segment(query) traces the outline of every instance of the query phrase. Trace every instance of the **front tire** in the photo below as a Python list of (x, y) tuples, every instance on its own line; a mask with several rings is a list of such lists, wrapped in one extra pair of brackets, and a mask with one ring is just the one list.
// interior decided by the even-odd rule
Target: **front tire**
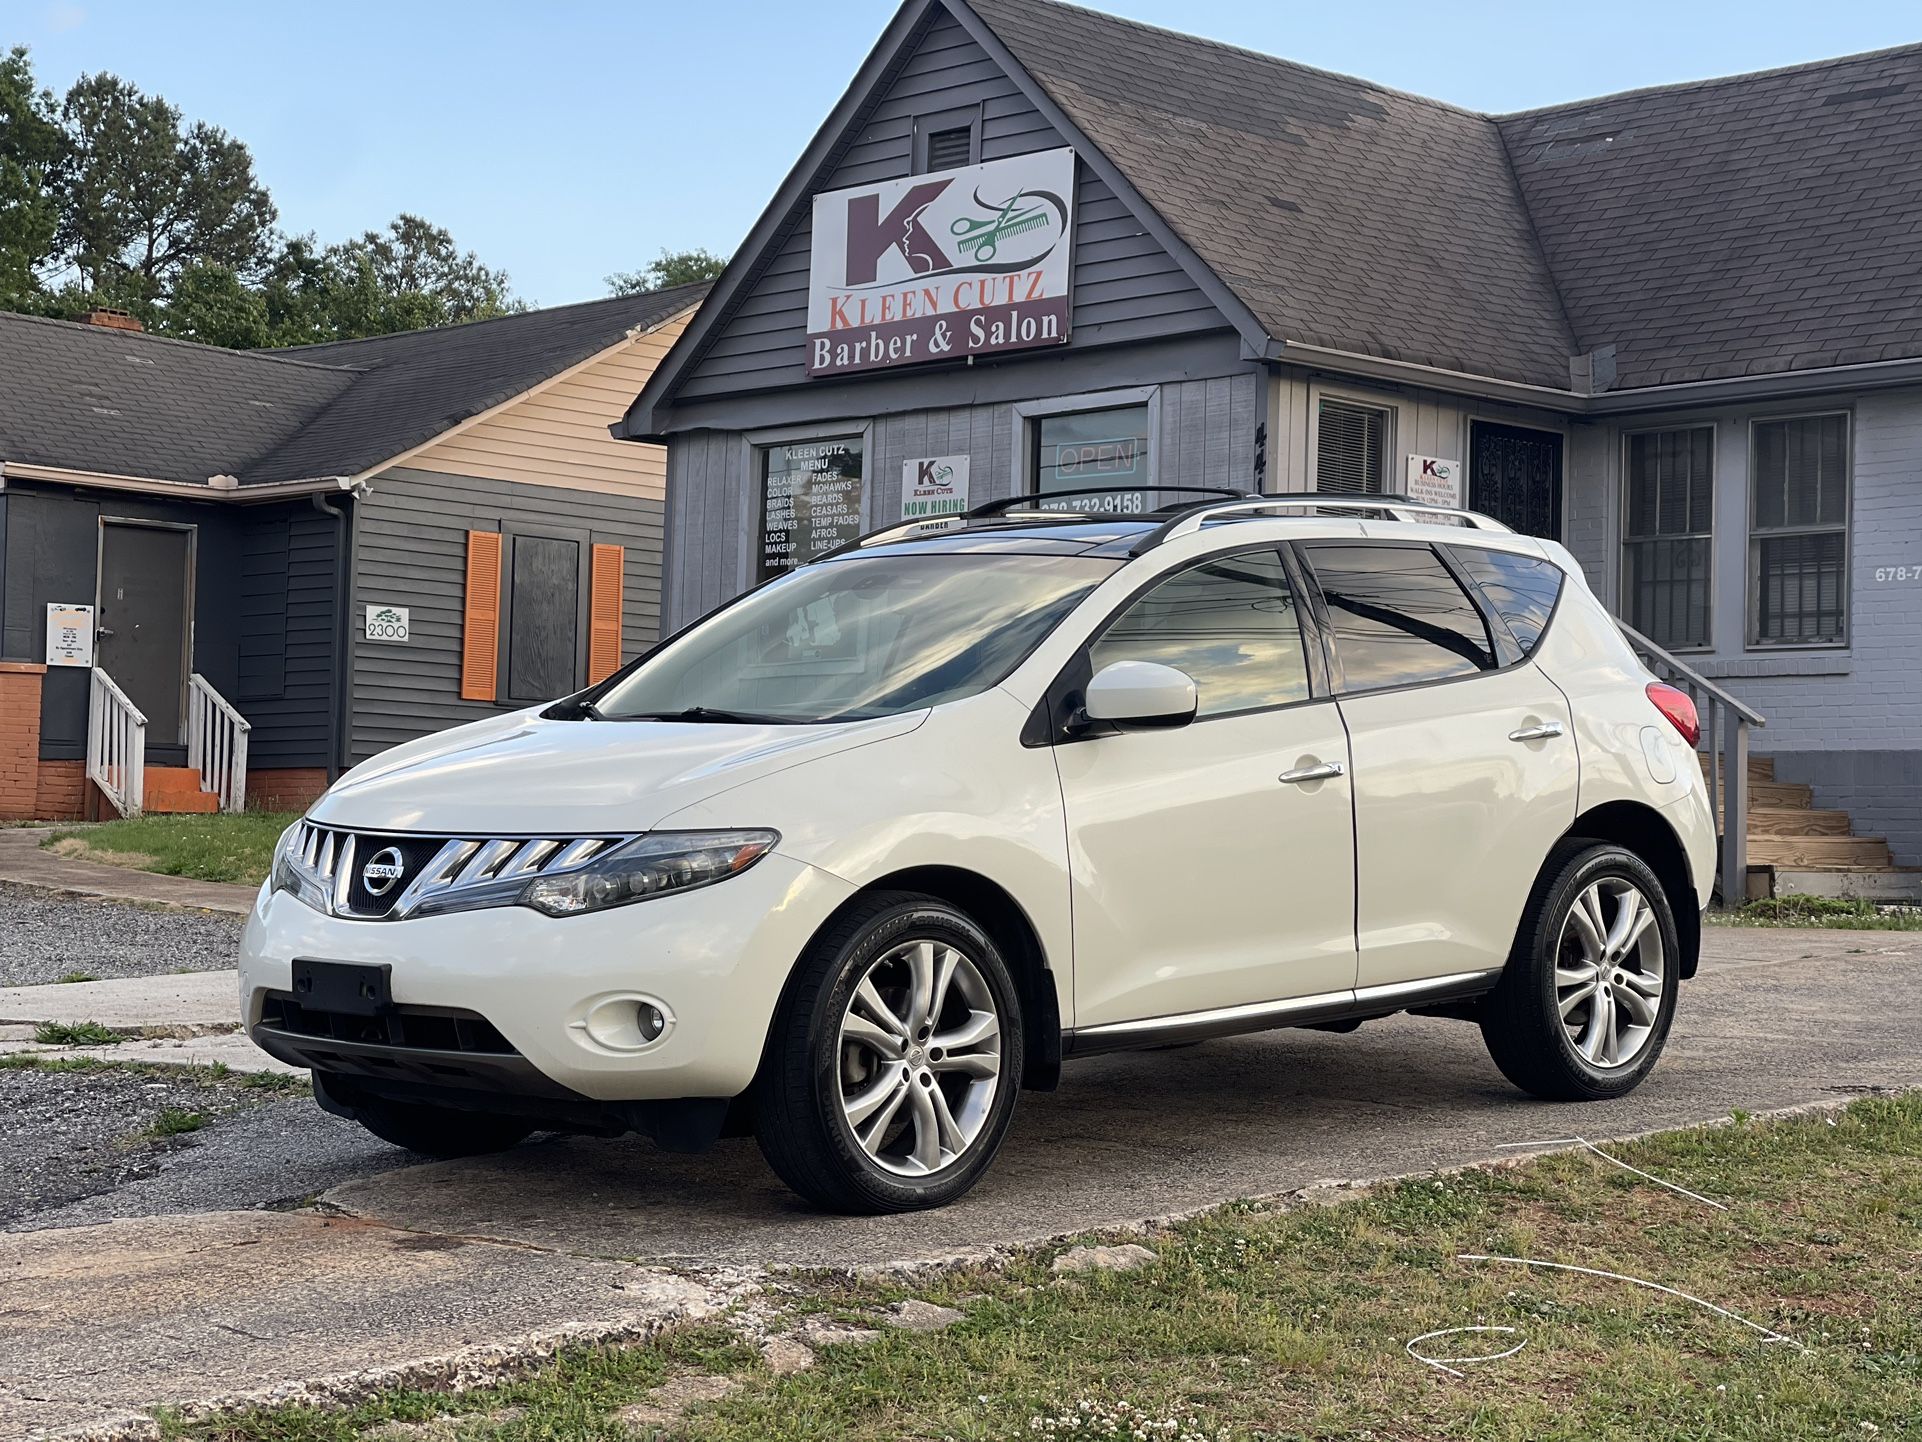
[(1486, 1044), (1499, 1069), (1513, 1084), (1543, 1099), (1577, 1101), (1607, 1099), (1631, 1092), (1652, 1069), (1666, 1042), (1674, 1012), (1682, 955), (1673, 913), (1659, 879), (1641, 859), (1622, 847), (1576, 839), (1563, 842), (1550, 857), (1524, 917), (1500, 983), (1481, 1005), (1481, 1027)]
[(1008, 1128), (1021, 1084), (1024, 1034), (1019, 992), (1009, 967), (991, 938), (968, 915), (933, 897), (896, 892), (869, 897), (816, 939), (802, 958), (771, 1029), (762, 1077), (757, 1132), (762, 1151), (780, 1178), (802, 1197), (826, 1209), (861, 1215), (941, 1206), (968, 1192), (990, 1165)]

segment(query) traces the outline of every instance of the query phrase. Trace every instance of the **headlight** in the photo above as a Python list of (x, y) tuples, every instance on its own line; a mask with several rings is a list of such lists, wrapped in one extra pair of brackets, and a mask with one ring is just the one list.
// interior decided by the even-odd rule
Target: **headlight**
[(427, 895), (406, 913), (415, 917), (507, 905), (524, 905), (558, 918), (621, 906), (663, 895), (711, 885), (748, 869), (778, 843), (780, 834), (771, 830), (741, 830), (650, 833), (602, 854), (578, 868), (528, 879), (516, 878), (453, 889), (442, 896)]
[(295, 843), (303, 823), (297, 820), (283, 832), (276, 845), (270, 870), (270, 884), (273, 891), (287, 891), (315, 909), (325, 909), (326, 889), (318, 879), (306, 873), (295, 863), (294, 854)]

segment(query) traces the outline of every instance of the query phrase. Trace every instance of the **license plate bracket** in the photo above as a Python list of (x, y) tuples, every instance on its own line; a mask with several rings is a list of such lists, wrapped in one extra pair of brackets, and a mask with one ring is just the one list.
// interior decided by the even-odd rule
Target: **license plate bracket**
[(300, 1005), (317, 1010), (367, 1016), (379, 1015), (393, 1008), (390, 964), (358, 964), (295, 959), (292, 964), (293, 994)]

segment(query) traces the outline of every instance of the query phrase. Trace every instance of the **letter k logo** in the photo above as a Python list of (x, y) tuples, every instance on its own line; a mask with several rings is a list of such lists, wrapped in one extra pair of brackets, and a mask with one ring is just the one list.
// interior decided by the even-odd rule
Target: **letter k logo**
[(921, 212), (947, 189), (952, 180), (940, 180), (913, 186), (884, 217), (880, 214), (878, 194), (854, 196), (848, 203), (846, 282), (850, 285), (868, 285), (876, 279), (878, 261), (890, 248), (898, 248), (916, 275), (947, 268), (952, 263), (920, 221)]

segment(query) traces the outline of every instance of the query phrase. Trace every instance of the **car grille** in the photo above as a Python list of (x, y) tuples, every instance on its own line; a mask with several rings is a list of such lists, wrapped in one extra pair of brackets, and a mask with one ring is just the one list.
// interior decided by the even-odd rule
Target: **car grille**
[[(355, 831), (302, 821), (296, 833), (287, 859), (316, 882), (330, 914), (362, 920), (399, 920), (423, 904), (473, 887), (573, 870), (629, 840), (631, 836), (474, 838)], [(369, 868), (390, 868), (387, 874), (370, 876)]]
[(483, 1016), (460, 1009), (394, 1006), (375, 1016), (314, 1009), (285, 993), (269, 993), (264, 999), (260, 1025), (297, 1037), (412, 1050), (511, 1056), (518, 1054), (505, 1037)]

